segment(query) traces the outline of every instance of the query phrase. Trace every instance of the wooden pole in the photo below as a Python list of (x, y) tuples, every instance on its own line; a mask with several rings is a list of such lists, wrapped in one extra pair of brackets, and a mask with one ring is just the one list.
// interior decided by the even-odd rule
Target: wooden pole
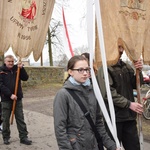
[[(138, 103), (142, 104), (141, 98), (140, 83), (140, 78), (139, 73), (140, 75), (140, 70), (138, 69), (136, 69), (136, 83), (137, 93), (137, 97)], [(140, 150), (143, 150), (143, 139), (142, 124), (142, 116), (138, 114), (138, 122), (139, 134), (140, 146)]]
[[(17, 72), (16, 80), (15, 87), (14, 95), (17, 95), (18, 87), (19, 78), (20, 72), (20, 67), (18, 67)], [(16, 100), (13, 100), (13, 104), (11, 116), (11, 122), (10, 122), (12, 126), (13, 123), (14, 115), (16, 104)]]
[(43, 53), (41, 51), (41, 66), (43, 66)]

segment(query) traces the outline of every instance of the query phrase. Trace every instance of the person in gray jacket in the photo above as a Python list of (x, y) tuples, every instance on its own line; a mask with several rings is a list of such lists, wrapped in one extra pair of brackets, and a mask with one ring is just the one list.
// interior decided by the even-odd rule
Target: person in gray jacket
[(65, 82), (63, 87), (57, 93), (54, 100), (53, 111), (54, 119), (54, 123), (55, 133), (59, 149), (60, 150), (98, 150), (97, 142), (95, 136), (89, 123), (84, 115), (84, 114), (79, 106), (67, 90), (68, 89), (73, 90), (75, 94), (77, 94), (85, 106), (86, 108), (90, 113), (92, 119), (95, 124), (96, 128), (102, 139), (103, 145), (110, 150), (117, 150), (116, 145), (113, 140), (109, 137), (105, 129), (102, 115), (91, 84), (89, 78), (90, 69), (88, 64), (87, 59), (82, 56), (74, 56), (69, 60), (67, 68), (68, 72), (68, 77)]

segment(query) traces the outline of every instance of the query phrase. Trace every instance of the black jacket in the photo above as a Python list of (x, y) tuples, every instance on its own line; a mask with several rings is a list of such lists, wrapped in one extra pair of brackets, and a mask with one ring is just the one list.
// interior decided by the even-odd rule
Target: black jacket
[[(133, 89), (136, 89), (136, 77), (134, 71), (130, 65), (123, 62), (124, 61), (119, 61), (121, 62), (116, 64), (117, 65), (109, 66), (108, 68), (109, 78), (111, 93), (115, 109), (116, 120), (117, 122), (121, 122), (131, 120), (135, 120), (136, 118), (136, 113), (134, 112), (130, 109), (129, 108), (131, 102), (134, 102)], [(98, 80), (101, 91), (107, 107), (108, 107), (108, 103), (105, 85), (104, 79), (103, 70), (101, 67), (98, 72)], [(142, 73), (140, 73), (140, 74), (141, 84), (142, 82)]]
[[(14, 95), (16, 81), (17, 71), (17, 64), (16, 66), (15, 64), (11, 70), (7, 68), (5, 64), (4, 65), (0, 67), (0, 85), (1, 99), (2, 103), (4, 101), (8, 101), (12, 100), (10, 98), (13, 93)], [(22, 89), (21, 84), (21, 80), (23, 81), (27, 81), (28, 79), (28, 75), (24, 68), (21, 68), (20, 70), (20, 74), (18, 83), (17, 100), (21, 100), (23, 97)]]

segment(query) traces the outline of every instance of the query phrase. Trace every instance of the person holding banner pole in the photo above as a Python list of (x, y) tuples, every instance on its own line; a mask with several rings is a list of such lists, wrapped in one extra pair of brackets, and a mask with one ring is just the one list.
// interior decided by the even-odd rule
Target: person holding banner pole
[[(3, 126), (2, 135), (4, 142), (6, 145), (10, 144), (10, 118), (12, 109), (13, 101), (16, 101), (16, 105), (14, 113), (15, 113), (16, 122), (19, 133), (20, 143), (27, 145), (31, 145), (32, 141), (28, 139), (28, 133), (25, 121), (24, 120), (23, 107), (22, 100), (23, 96), (21, 84), (21, 80), (23, 81), (27, 81), (28, 79), (28, 75), (21, 62), (20, 62), (16, 65), (14, 65), (14, 57), (11, 55), (7, 55), (4, 59), (4, 65), (0, 67), (0, 86), (1, 96), (2, 112), (2, 116)], [(16, 95), (14, 95), (15, 84), (16, 82), (17, 70), (18, 66), (20, 68), (20, 72), (18, 84), (18, 90)]]
[[(108, 70), (110, 85), (111, 92), (114, 105), (115, 109), (116, 120), (117, 134), (119, 140), (122, 144), (125, 149), (126, 150), (140, 150), (140, 144), (139, 140), (137, 127), (136, 116), (137, 112), (140, 116), (141, 115), (143, 111), (143, 106), (140, 104), (134, 101), (133, 89), (136, 89), (136, 76), (134, 71), (130, 65), (122, 61), (121, 58), (122, 55), (124, 50), (123, 47), (119, 46), (119, 59), (116, 65), (108, 66)], [(108, 106), (108, 102), (104, 80), (103, 67), (99, 68), (97, 77), (101, 92), (106, 104), (106, 106)], [(140, 75), (141, 84), (143, 80), (142, 72), (141, 71), (143, 67), (143, 64), (141, 59), (139, 59), (139, 60), (133, 63), (135, 68), (140, 70), (139, 77)], [(109, 108), (108, 111), (110, 111)]]
[[(57, 93), (54, 99), (53, 111), (54, 117), (54, 125), (55, 133), (59, 149), (62, 150), (104, 150), (99, 148), (101, 142), (102, 147), (104, 146), (110, 150), (118, 150), (115, 143), (108, 135), (105, 129), (103, 118), (101, 111), (94, 93), (92, 85), (89, 79), (90, 67), (87, 59), (82, 56), (78, 55), (72, 57), (69, 61), (67, 67), (68, 73), (68, 77), (65, 82), (63, 87)], [(91, 124), (92, 121), (96, 130), (93, 130), (93, 126)], [(83, 108), (85, 107), (87, 113), (84, 113)], [(97, 138), (97, 134), (101, 135), (100, 136), (99, 140)], [(81, 102), (85, 106), (81, 107)], [(90, 117), (91, 123), (89, 120)], [(78, 103), (80, 100), (80, 104)]]

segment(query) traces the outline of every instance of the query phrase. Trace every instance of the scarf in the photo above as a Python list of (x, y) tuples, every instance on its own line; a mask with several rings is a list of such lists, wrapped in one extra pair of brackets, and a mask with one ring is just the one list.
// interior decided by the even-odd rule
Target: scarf
[(87, 79), (84, 83), (80, 83), (75, 80), (71, 75), (68, 80), (74, 85), (78, 85), (89, 86), (91, 85), (90, 79), (88, 77)]

